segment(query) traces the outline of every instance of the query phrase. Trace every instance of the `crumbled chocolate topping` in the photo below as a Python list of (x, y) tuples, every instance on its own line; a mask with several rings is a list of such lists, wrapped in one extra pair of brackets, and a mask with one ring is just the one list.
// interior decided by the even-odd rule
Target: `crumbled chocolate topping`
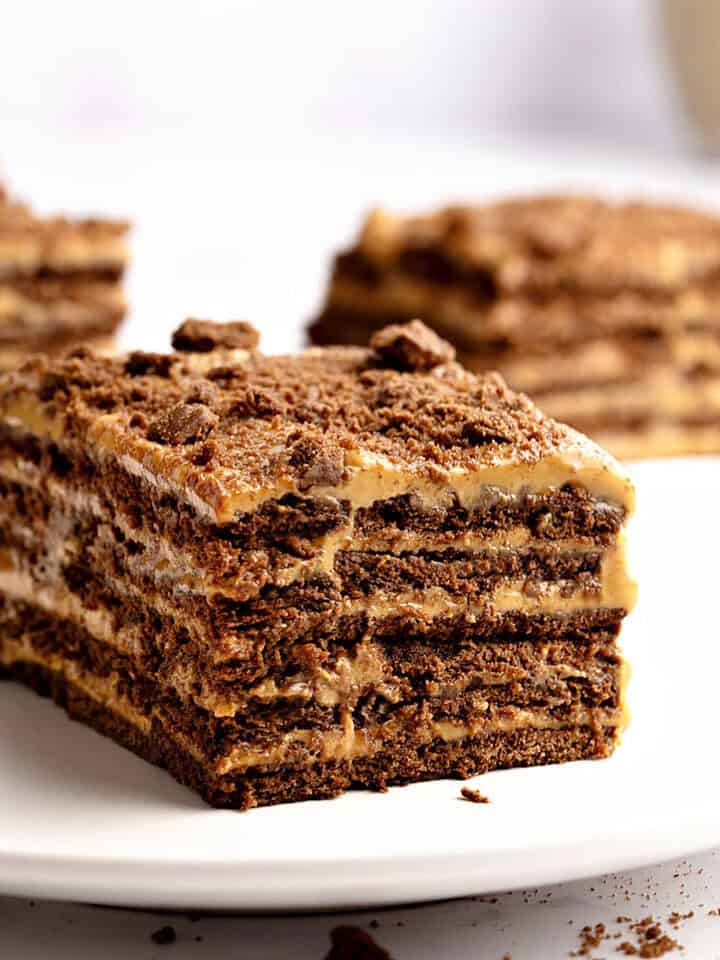
[(378, 210), (370, 215), (351, 254), (368, 262), (368, 268), (396, 267), (448, 285), (464, 278), (492, 298), (499, 291), (513, 292), (552, 287), (594, 290), (627, 287), (639, 289), (675, 289), (720, 267), (720, 218), (691, 209), (638, 202), (608, 202), (594, 196), (568, 195), (543, 195), (514, 198), (488, 204), (453, 206), (423, 215), (405, 217)]
[(219, 348), (252, 350), (257, 347), (260, 338), (257, 330), (250, 324), (244, 321), (237, 321), (222, 323), (188, 317), (174, 332), (172, 338), (172, 346), (177, 351), (197, 353), (207, 353)]
[[(228, 489), (266, 489), (280, 483), (291, 491), (340, 481), (349, 458), (378, 465), (378, 469), (412, 470), (413, 474), (441, 484), (447, 472), (512, 461), (528, 465), (580, 441), (564, 427), (543, 416), (526, 397), (511, 391), (497, 374), (472, 375), (453, 362), (414, 372), (378, 365), (377, 354), (361, 348), (323, 348), (292, 356), (267, 357), (252, 351), (228, 362), (228, 353), (220, 348), (216, 366), (210, 353), (200, 365), (189, 353), (162, 354), (138, 352), (115, 358), (89, 355), (36, 360), (0, 379), (0, 411), (19, 401), (38, 403), (40, 414), (56, 419), (64, 439), (83, 438), (100, 417), (108, 418), (105, 428), (113, 432), (115, 448), (143, 460), (147, 441), (164, 445), (163, 459), (153, 461), (163, 471), (185, 470), (188, 486), (214, 506)], [(200, 452), (194, 446), (207, 440), (212, 431), (213, 449)]]
[(512, 421), (506, 414), (499, 412), (481, 412), (477, 416), (465, 423), (462, 428), (462, 437), (471, 444), (480, 445), (488, 443), (502, 443), (511, 442), (514, 433)]
[(227, 409), (226, 417), (239, 419), (256, 417), (257, 418), (270, 418), (283, 411), (284, 406), (280, 398), (265, 390), (249, 386), (245, 388), (239, 388)]
[(339, 926), (332, 930), (330, 935), (332, 947), (326, 956), (326, 960), (391, 960), (391, 956), (386, 950), (379, 946), (373, 938), (365, 931), (358, 927), (348, 926)]
[(385, 363), (403, 370), (420, 371), (428, 370), (441, 364), (453, 361), (455, 357), (455, 349), (419, 320), (414, 320), (408, 323), (387, 326), (375, 333), (370, 341), (370, 348), (376, 352)]
[(152, 422), (148, 427), (147, 436), (149, 440), (163, 444), (174, 445), (185, 445), (194, 443), (205, 438), (219, 422), (219, 417), (203, 404), (197, 403), (190, 404), (178, 404)]

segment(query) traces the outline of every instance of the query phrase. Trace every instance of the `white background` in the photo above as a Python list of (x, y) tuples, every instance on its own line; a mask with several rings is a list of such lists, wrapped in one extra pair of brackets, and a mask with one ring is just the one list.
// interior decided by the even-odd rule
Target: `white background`
[[(246, 317), (261, 327), (268, 350), (292, 349), (300, 342), (302, 324), (317, 306), (330, 253), (350, 236), (365, 209), (376, 202), (393, 207), (430, 206), (443, 200), (535, 189), (574, 187), (669, 196), (720, 205), (718, 169), (695, 158), (666, 65), (654, 0), (465, 0), (267, 2), (46, 2), (0, 2), (0, 169), (14, 189), (46, 211), (108, 212), (134, 220), (134, 265), (128, 282), (132, 308), (125, 343), (163, 348), (173, 325), (189, 313), (220, 318)], [(500, 956), (555, 958), (578, 946), (576, 926), (629, 913), (697, 910), (697, 918), (680, 937), (692, 958), (720, 956), (720, 920), (709, 916), (716, 858), (711, 853), (684, 864), (528, 896), (501, 897), (497, 904), (440, 905), (382, 916), (377, 938), (402, 958)], [(246, 956), (323, 957), (332, 920), (323, 919), (177, 921), (182, 943), (173, 948), (153, 948), (146, 936), (161, 920), (137, 914), (1, 900), (0, 953), (11, 958), (131, 956), (225, 957), (244, 943)]]
[(201, 126), (210, 137), (210, 152), (243, 137), (272, 132), (384, 135), (391, 134), (480, 137), (488, 131), (559, 136), (640, 144), (667, 145), (675, 129), (655, 0), (380, 0), (307, 0), (303, 3), (278, 0), (128, 0), (120, 5), (77, 0), (60, 3), (27, 0), (5, 7), (0, 83), (3, 94), (3, 121), (26, 122), (60, 138), (101, 131), (111, 137), (181, 126), (190, 140)]
[(266, 350), (292, 349), (305, 319), (317, 308), (330, 254), (351, 235), (368, 206), (410, 207), (510, 191), (574, 185), (639, 192), (653, 188), (647, 168), (686, 162), (688, 139), (667, 67), (658, 5), (652, 0), (372, 0), (362, 2), (230, 0), (129, 0), (119, 5), (80, 0), (59, 3), (25, 0), (5, 6), (0, 63), (0, 169), (14, 189), (44, 209), (108, 212), (134, 220), (135, 269), (129, 280), (132, 312), (125, 343), (143, 339), (162, 349), (170, 331), (187, 313), (226, 319), (242, 315), (263, 329)]

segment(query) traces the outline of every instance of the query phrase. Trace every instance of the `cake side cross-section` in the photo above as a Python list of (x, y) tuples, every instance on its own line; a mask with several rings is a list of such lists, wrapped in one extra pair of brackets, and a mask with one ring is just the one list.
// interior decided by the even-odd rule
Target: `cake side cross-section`
[(0, 597), (0, 662), (8, 673), (52, 696), (74, 716), (163, 767), (215, 805), (239, 807), (332, 796), (354, 786), (382, 789), (391, 784), (610, 754), (623, 726), (624, 665), (616, 642), (622, 621), (634, 602), (635, 587), (626, 570), (623, 527), (633, 507), (633, 488), (616, 462), (584, 437), (546, 417), (495, 375), (475, 376), (454, 363), (451, 348), (419, 322), (382, 329), (367, 348), (315, 348), (297, 356), (264, 357), (249, 325), (190, 321), (176, 332), (171, 355), (135, 352), (112, 360), (82, 350), (53, 361), (38, 358), (0, 380)]
[(112, 350), (113, 337), (127, 310), (121, 280), (129, 258), (127, 242), (128, 224), (123, 221), (96, 218), (76, 219), (41, 216), (9, 196), (0, 183), (0, 368), (7, 369), (20, 365), (32, 352), (55, 353), (80, 344), (99, 350)]

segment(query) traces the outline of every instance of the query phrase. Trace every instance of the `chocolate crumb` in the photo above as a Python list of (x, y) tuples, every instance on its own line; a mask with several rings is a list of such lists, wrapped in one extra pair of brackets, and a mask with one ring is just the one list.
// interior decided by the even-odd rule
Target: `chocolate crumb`
[(130, 376), (139, 376), (154, 375), (159, 377), (168, 378), (173, 362), (173, 357), (170, 355), (140, 351), (135, 351), (130, 353), (125, 363), (124, 372)]
[(429, 370), (438, 365), (452, 361), (455, 357), (455, 349), (419, 320), (414, 320), (408, 323), (386, 326), (374, 334), (369, 343), (370, 348), (386, 362), (403, 370), (418, 371)]
[(460, 791), (460, 798), (475, 804), (486, 804), (490, 803), (490, 799), (479, 791), (479, 790), (466, 787), (462, 787)]
[(180, 403), (150, 423), (147, 433), (148, 440), (173, 446), (190, 444), (204, 439), (219, 422), (219, 417), (205, 405), (196, 403), (190, 404)]
[(150, 938), (155, 945), (169, 945), (175, 943), (177, 938), (175, 929), (172, 926), (166, 925), (153, 932)]
[(298, 469), (299, 490), (304, 491), (315, 485), (324, 486), (333, 486), (339, 483), (344, 473), (344, 460), (342, 450), (336, 444), (326, 441), (300, 436), (289, 448), (289, 464)]
[(172, 338), (172, 346), (176, 351), (198, 353), (207, 353), (219, 348), (252, 350), (259, 344), (259, 332), (250, 324), (244, 321), (221, 323), (194, 318), (188, 318), (174, 332)]
[(349, 926), (341, 926), (332, 930), (330, 936), (332, 947), (324, 960), (392, 960), (391, 955), (376, 943), (372, 937), (360, 928)]
[(466, 422), (461, 431), (462, 438), (474, 445), (481, 445), (489, 443), (503, 443), (512, 442), (513, 436), (513, 426), (509, 417), (500, 413), (487, 413), (478, 413), (473, 419)]

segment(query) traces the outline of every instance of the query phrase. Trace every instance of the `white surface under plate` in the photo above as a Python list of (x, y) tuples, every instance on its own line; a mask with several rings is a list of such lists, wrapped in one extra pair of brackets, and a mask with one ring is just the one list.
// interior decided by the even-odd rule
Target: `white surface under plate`
[(720, 651), (716, 630), (719, 459), (641, 464), (634, 468), (640, 506), (631, 531), (635, 570), (641, 585), (641, 600), (624, 633), (624, 644), (634, 667), (631, 694), (633, 721), (621, 748), (610, 760), (489, 774), (469, 782), (491, 797), (490, 806), (460, 802), (458, 782), (442, 781), (394, 789), (385, 795), (355, 792), (336, 799), (239, 812), (214, 811), (164, 773), (72, 721), (51, 704), (14, 685), (4, 685), (0, 702), (0, 892), (124, 905), (274, 910), (322, 909), (418, 901), (550, 883), (648, 863), (720, 843), (716, 745)]

